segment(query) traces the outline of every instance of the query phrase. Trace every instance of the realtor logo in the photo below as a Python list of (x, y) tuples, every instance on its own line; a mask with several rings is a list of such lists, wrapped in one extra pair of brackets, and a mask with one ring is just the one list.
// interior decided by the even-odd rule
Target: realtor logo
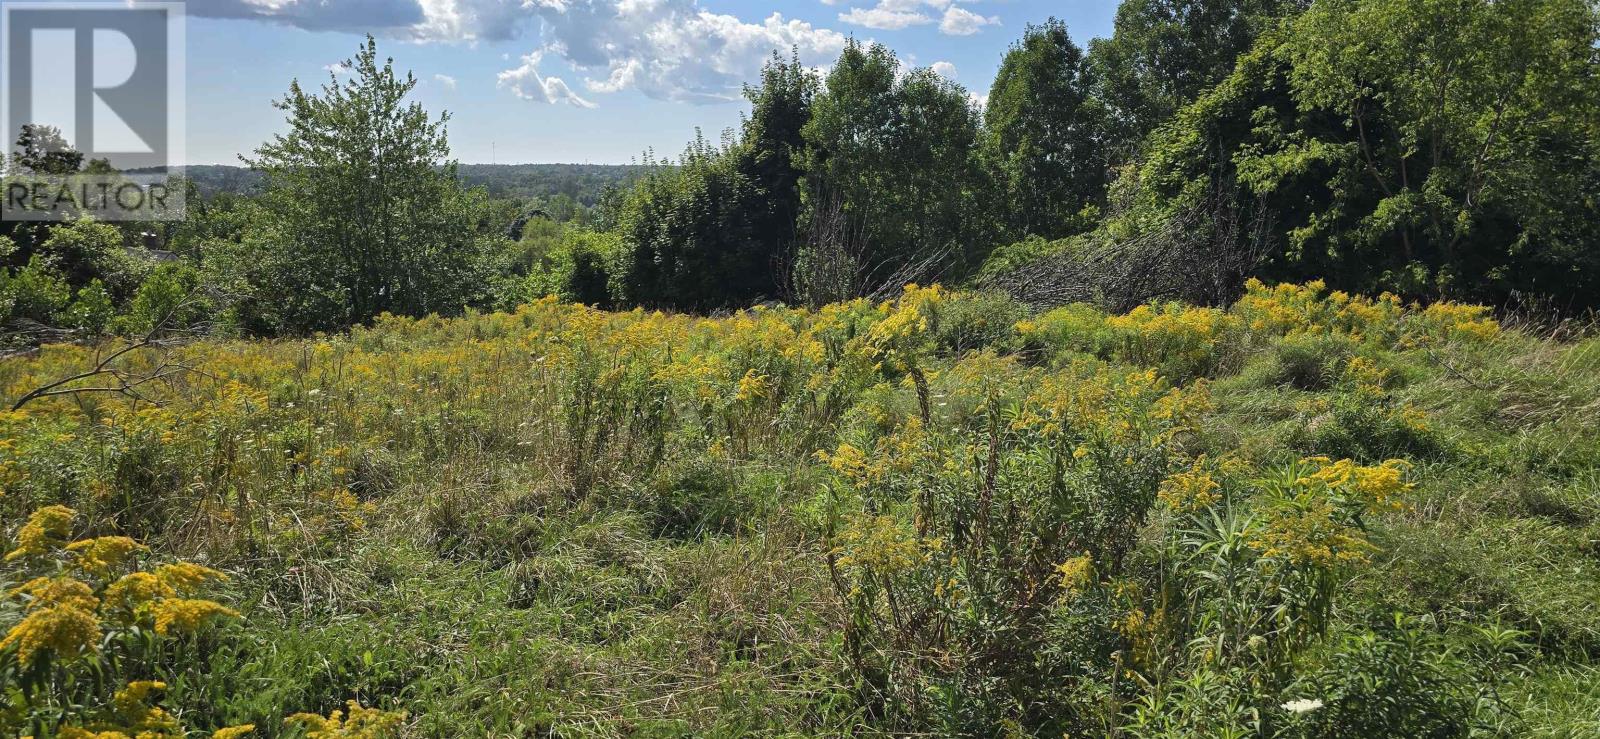
[(0, 193), (0, 215), (9, 220), (59, 220), (88, 214), (103, 220), (168, 220), (182, 217), (182, 188), (167, 188), (167, 173), (184, 162), (183, 4), (175, 2), (28, 2), (0, 0), (0, 83), (0, 133), (6, 140), (5, 184)]

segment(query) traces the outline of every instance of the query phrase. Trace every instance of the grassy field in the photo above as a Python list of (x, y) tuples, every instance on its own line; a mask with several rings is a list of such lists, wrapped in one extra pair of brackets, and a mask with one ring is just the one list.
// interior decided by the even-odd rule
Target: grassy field
[[(0, 734), (198, 736), (250, 724), (256, 736), (571, 736), (906, 735), (1411, 737), (1600, 735), (1600, 383), (1600, 341), (1579, 330), (1497, 324), (1485, 309), (1441, 303), (1425, 309), (1302, 286), (1254, 286), (1228, 311), (1165, 304), (1111, 317), (1081, 305), (1036, 315), (997, 296), (912, 287), (891, 303), (760, 310), (719, 318), (604, 312), (545, 300), (510, 314), (380, 322), (344, 335), (299, 341), (209, 341), (129, 352), (117, 364), (130, 379), (172, 369), (129, 394), (89, 391), (40, 398), (0, 417), (5, 604), (0, 605)], [(8, 400), (94, 365), (95, 347), (54, 346), (0, 363), (0, 388)], [(105, 387), (104, 375), (63, 387)]]

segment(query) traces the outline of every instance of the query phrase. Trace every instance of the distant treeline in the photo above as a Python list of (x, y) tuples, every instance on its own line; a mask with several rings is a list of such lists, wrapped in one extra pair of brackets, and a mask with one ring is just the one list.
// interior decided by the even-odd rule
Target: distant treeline
[[(562, 194), (587, 208), (596, 205), (608, 187), (622, 187), (637, 179), (647, 169), (640, 165), (581, 164), (457, 164), (457, 176), (469, 187), (485, 187), (492, 197), (548, 200)], [(211, 197), (219, 194), (258, 195), (265, 180), (264, 173), (243, 166), (225, 165), (191, 165), (181, 169), (183, 175), (193, 182), (202, 196)], [(145, 174), (156, 170), (132, 169), (128, 174)]]

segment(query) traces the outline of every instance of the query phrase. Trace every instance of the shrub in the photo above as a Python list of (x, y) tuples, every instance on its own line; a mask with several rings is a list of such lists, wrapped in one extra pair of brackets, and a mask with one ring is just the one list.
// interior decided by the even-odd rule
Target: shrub
[(208, 315), (209, 307), (202, 302), (205, 296), (199, 294), (199, 274), (193, 266), (182, 262), (171, 262), (156, 268), (138, 288), (129, 304), (127, 315), (123, 319), (125, 328), (132, 333), (143, 334), (159, 328), (168, 331), (180, 331), (196, 324)]
[(25, 266), (8, 275), (0, 271), (0, 307), (8, 310), (5, 319), (24, 318), (48, 324), (54, 322), (71, 301), (71, 289), (64, 279), (45, 258), (35, 254)]
[(1029, 312), (1025, 306), (1002, 293), (981, 291), (955, 293), (940, 307), (937, 317), (934, 340), (938, 350), (944, 356), (958, 357), (969, 351), (989, 349), (1004, 353), (1014, 352), (1020, 348), (1016, 324), (1026, 318)]
[(1345, 334), (1294, 334), (1281, 339), (1276, 343), (1271, 379), (1274, 383), (1285, 384), (1300, 390), (1314, 391), (1328, 389), (1338, 382), (1349, 359), (1356, 350), (1355, 341)]
[(1401, 736), (1437, 739), (1471, 736), (1476, 699), (1464, 673), (1465, 667), (1452, 648), (1415, 619), (1398, 614), (1387, 628), (1346, 634), (1313, 664), (1317, 666), (1300, 677), (1283, 695), (1299, 696), (1280, 705), (1284, 735), (1295, 737)]

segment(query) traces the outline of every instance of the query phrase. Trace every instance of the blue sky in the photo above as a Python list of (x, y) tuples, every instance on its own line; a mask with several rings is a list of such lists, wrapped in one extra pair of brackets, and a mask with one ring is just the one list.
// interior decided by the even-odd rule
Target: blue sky
[(884, 42), (909, 64), (934, 67), (979, 96), (986, 93), (1003, 53), (1028, 24), (1059, 16), (1081, 44), (1110, 32), (1115, 2), (1016, 0), (786, 0), (759, 4), (729, 0), (190, 0), (188, 34), (188, 160), (193, 163), (232, 163), (282, 127), (282, 114), (270, 106), (294, 78), (317, 85), (354, 52), (364, 32), (378, 36), (381, 52), (418, 77), (417, 97), (431, 112), (450, 111), (452, 153), (463, 162), (627, 162), (648, 148), (675, 157), (699, 126), (711, 138), (736, 123), (746, 106), (736, 99), (741, 84), (752, 79), (771, 49), (798, 46), (806, 63), (825, 67), (848, 37)]

